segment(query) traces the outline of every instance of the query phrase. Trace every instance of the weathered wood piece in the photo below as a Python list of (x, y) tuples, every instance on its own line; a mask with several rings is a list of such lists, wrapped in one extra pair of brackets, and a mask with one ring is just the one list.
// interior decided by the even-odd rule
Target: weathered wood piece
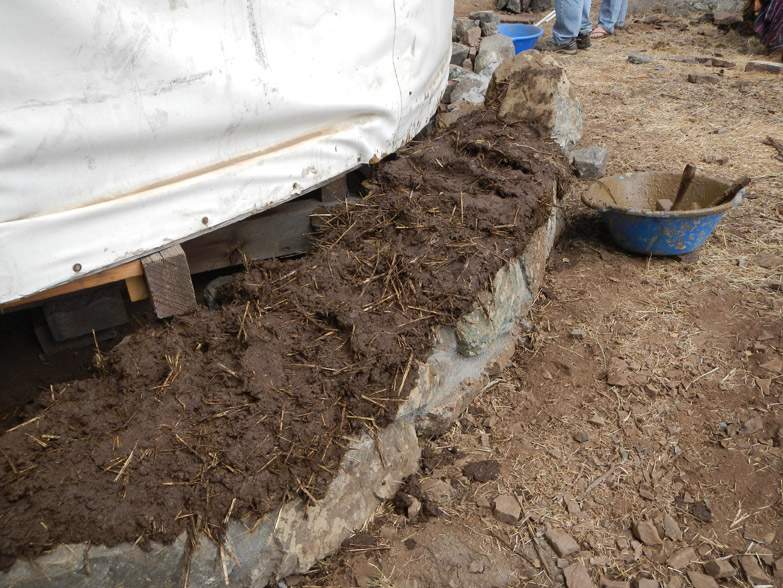
[(348, 193), (347, 176), (344, 175), (321, 187), (321, 202), (332, 202), (338, 200), (343, 200), (348, 197)]
[(196, 307), (196, 300), (187, 259), (185, 253), (180, 245), (175, 245), (141, 259), (147, 285), (157, 318), (165, 318), (185, 313), (192, 310)]
[(48, 301), (43, 306), (43, 313), (54, 341), (61, 342), (124, 324), (128, 319), (123, 298), (119, 289), (114, 286), (98, 289)]
[(304, 252), (310, 249), (309, 235), (311, 231), (309, 215), (316, 209), (323, 206), (319, 199), (312, 197), (283, 204), (261, 214), (235, 223), (194, 239), (184, 242), (182, 246), (187, 256), (192, 274), (243, 264), (246, 259), (265, 259)]

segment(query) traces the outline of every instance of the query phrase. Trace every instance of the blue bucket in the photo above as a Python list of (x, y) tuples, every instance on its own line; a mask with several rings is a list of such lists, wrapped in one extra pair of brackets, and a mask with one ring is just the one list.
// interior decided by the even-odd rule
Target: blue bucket
[(743, 195), (742, 190), (729, 202), (717, 207), (709, 207), (731, 184), (702, 176), (694, 178), (683, 200), (680, 211), (655, 211), (657, 199), (674, 199), (680, 182), (680, 174), (661, 172), (643, 172), (607, 177), (593, 184), (582, 197), (583, 203), (599, 212), (614, 241), (622, 248), (632, 252), (648, 255), (674, 255), (686, 253), (699, 248), (706, 240), (726, 212), (739, 204)]
[(533, 48), (537, 39), (543, 34), (543, 29), (534, 25), (520, 24), (498, 24), (498, 32), (511, 38), (514, 44), (516, 54)]

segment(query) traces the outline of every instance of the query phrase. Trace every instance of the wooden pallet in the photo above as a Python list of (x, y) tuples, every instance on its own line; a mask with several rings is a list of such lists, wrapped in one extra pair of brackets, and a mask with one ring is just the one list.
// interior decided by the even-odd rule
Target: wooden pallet
[(0, 313), (37, 306), (52, 298), (124, 280), (131, 302), (151, 298), (157, 317), (162, 318), (186, 312), (195, 307), (195, 296), (192, 285), (191, 274), (239, 265), (250, 259), (264, 259), (305, 252), (309, 249), (310, 217), (317, 208), (338, 204), (347, 196), (347, 184), (344, 175), (325, 186), (312, 196), (285, 203), (270, 210), (196, 238), (170, 247), (142, 258), (98, 272), (22, 299), (0, 305)]

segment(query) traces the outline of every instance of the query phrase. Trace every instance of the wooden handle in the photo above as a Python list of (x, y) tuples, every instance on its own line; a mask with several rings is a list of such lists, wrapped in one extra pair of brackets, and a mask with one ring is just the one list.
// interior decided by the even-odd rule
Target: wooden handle
[(678, 191), (672, 205), (671, 210), (679, 210), (682, 200), (690, 185), (695, 175), (696, 169), (692, 164), (687, 164), (683, 171)]
[(734, 198), (738, 192), (749, 184), (751, 180), (748, 176), (742, 176), (733, 184), (728, 188), (716, 199), (708, 206), (711, 207), (719, 206), (728, 202)]

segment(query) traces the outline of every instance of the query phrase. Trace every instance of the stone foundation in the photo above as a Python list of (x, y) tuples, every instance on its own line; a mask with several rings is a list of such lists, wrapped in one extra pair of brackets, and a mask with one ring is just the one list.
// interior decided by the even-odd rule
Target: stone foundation
[(128, 543), (113, 547), (91, 546), (84, 544), (61, 545), (52, 552), (29, 561), (20, 560), (7, 572), (0, 574), (0, 586), (35, 588), (45, 585), (61, 588), (148, 587), (181, 587), (187, 569), (189, 573), (187, 585), (200, 588), (225, 585), (260, 588), (292, 574), (308, 571), (316, 561), (331, 554), (372, 516), (381, 502), (392, 497), (405, 477), (417, 471), (420, 454), (417, 436), (433, 436), (445, 432), (478, 394), (491, 385), (513, 355), (519, 323), (530, 311), (543, 279), (546, 262), (562, 224), (562, 215), (556, 202), (547, 223), (533, 234), (524, 255), (500, 269), (493, 280), (493, 291), (480, 293), (477, 308), (461, 319), (455, 328), (445, 327), (438, 333), (437, 342), (427, 362), (418, 365), (418, 380), (407, 401), (400, 408), (395, 421), (372, 438), (366, 435), (352, 442), (324, 499), (307, 508), (303, 501), (286, 502), (250, 528), (250, 523), (234, 520), (228, 523), (226, 540), (219, 546), (205, 537), (190, 549), (185, 534), (169, 545), (153, 544), (149, 552)]

